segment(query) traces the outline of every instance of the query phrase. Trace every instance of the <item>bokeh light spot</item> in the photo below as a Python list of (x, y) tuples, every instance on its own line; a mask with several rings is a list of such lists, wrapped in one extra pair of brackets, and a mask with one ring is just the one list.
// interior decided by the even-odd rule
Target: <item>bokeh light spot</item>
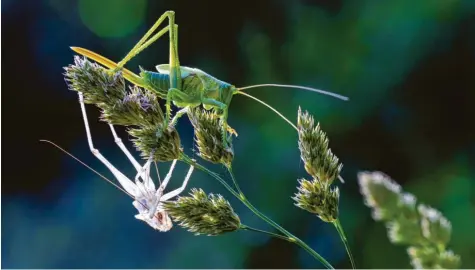
[(104, 0), (100, 1), (92, 0), (80, 0), (78, 4), (79, 12), (82, 21), (92, 32), (101, 37), (110, 38), (122, 37), (127, 35), (134, 31), (144, 20), (145, 13), (147, 4), (147, 0)]

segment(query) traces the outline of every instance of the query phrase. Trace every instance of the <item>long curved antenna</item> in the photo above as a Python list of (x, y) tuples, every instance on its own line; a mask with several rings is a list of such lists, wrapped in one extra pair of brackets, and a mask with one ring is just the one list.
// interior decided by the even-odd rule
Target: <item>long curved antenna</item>
[[(319, 93), (337, 98), (346, 101), (350, 100), (348, 97), (337, 94), (330, 92), (325, 91), (308, 87), (293, 85), (270, 84), (257, 84), (259, 85), (254, 85), (238, 88), (236, 94), (240, 94), (248, 97), (262, 104), (270, 109), (274, 112), (298, 131), (298, 129), (293, 123), (274, 108), (268, 104), (261, 100), (247, 93), (242, 91), (242, 90), (261, 87), (265, 87), (269, 86), (271, 87), (294, 88), (301, 89)], [(344, 179), (339, 175), (338, 178), (341, 182), (341, 183), (345, 183)]]
[(125, 79), (126, 79), (133, 84), (134, 84), (140, 87), (144, 87), (143, 81), (141, 77), (129, 70), (123, 67), (121, 67), (116, 63), (109, 59), (103, 56), (91, 51), (90, 50), (78, 47), (70, 47), (73, 51), (81, 55), (91, 59), (104, 66), (111, 69), (118, 69), (122, 72)]
[[(281, 113), (271, 106), (263, 101), (255, 97), (244, 92), (239, 91), (235, 93), (238, 94), (240, 94), (248, 97), (262, 104), (267, 107), (273, 111), (284, 120), (288, 123), (295, 129), (298, 131), (298, 129), (291, 121), (281, 114)], [(345, 183), (344, 179), (339, 175), (338, 178), (339, 179), (341, 183)]]
[(326, 91), (313, 88), (309, 87), (294, 85), (274, 84), (259, 84), (255, 85), (248, 86), (242, 87), (237, 89), (240, 91), (247, 89), (262, 87), (272, 87), (289, 88), (293, 88), (305, 90), (314, 92), (334, 97), (345, 101), (349, 100), (349, 98), (338, 94)]
[(136, 199), (132, 196), (122, 188), (92, 168), (64, 149), (56, 144), (48, 140), (40, 140), (41, 142), (45, 142), (50, 144), (57, 148), (74, 159), (87, 168), (96, 174), (103, 179), (111, 184), (118, 189), (126, 194), (134, 200)]
[(274, 112), (284, 120), (291, 125), (294, 129), (298, 131), (298, 129), (291, 121), (281, 114), (281, 113), (271, 106), (263, 101), (251, 95), (241, 91), (239, 91), (235, 93), (238, 94), (240, 94), (248, 97), (262, 104), (270, 109)]

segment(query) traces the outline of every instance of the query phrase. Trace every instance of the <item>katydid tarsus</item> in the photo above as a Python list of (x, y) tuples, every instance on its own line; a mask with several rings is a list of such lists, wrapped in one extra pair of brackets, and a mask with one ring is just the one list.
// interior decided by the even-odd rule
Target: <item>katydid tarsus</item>
[[(171, 124), (175, 124), (177, 120), (191, 108), (201, 105), (206, 109), (215, 109), (221, 117), (223, 142), (226, 147), (227, 132), (237, 134), (227, 124), (228, 111), (233, 95), (242, 94), (257, 101), (271, 109), (296, 129), (294, 124), (271, 106), (243, 91), (247, 89), (261, 87), (272, 87), (295, 88), (316, 92), (344, 100), (348, 100), (348, 98), (337, 94), (304, 86), (273, 84), (261, 84), (238, 88), (233, 85), (219, 80), (199, 69), (180, 66), (178, 54), (178, 40), (177, 35), (178, 27), (175, 23), (175, 12), (168, 11), (163, 14), (121, 61), (116, 63), (98, 54), (86, 49), (77, 47), (70, 47), (76, 52), (101, 64), (115, 72), (122, 71), (124, 78), (133, 84), (154, 92), (161, 98), (166, 100), (166, 114), (164, 128)], [(169, 64), (156, 65), (157, 72), (142, 70), (138, 75), (125, 68), (125, 64), (167, 32), (169, 33)], [(171, 102), (180, 109), (171, 120)], [(167, 18), (170, 23), (158, 32), (154, 34), (157, 29)]]

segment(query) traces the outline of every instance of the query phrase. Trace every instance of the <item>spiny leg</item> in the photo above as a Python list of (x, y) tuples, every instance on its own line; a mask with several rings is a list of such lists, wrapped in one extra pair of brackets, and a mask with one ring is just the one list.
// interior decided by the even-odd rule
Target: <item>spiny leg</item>
[(179, 118), (181, 117), (189, 111), (189, 107), (186, 107), (176, 112), (169, 125), (171, 126), (175, 126)]
[[(174, 88), (170, 89), (169, 89), (167, 93), (166, 104), (166, 108), (164, 124), (163, 123), (162, 129), (165, 130), (169, 127), (168, 126), (171, 116), (171, 99), (173, 94)], [(179, 91), (178, 88), (177, 90)]]
[[(182, 84), (180, 67), (177, 44), (178, 44), (178, 27), (175, 23), (175, 13), (172, 11), (167, 11), (160, 17), (152, 27), (141, 39), (127, 55), (119, 62), (118, 66), (121, 67), (136, 55), (149, 46), (165, 33), (169, 31), (169, 63), (170, 69), (169, 73), (170, 83), (170, 88), (167, 96), (166, 109), (166, 115), (165, 124), (162, 129), (168, 128), (168, 122), (171, 117), (171, 95), (174, 94), (169, 92), (173, 89), (177, 89), (178, 90), (182, 88)], [(147, 40), (147, 39), (167, 17), (169, 21), (169, 25)]]
[(226, 126), (227, 131), (232, 135), (235, 135), (237, 138), (238, 134), (235, 129), (234, 130), (231, 126), (230, 127), (228, 123)]
[(162, 196), (160, 200), (162, 202), (166, 201), (178, 195), (184, 191), (194, 169), (194, 166), (190, 166), (190, 167), (183, 183), (181, 187), (167, 193)]
[(228, 130), (227, 120), (228, 114), (228, 109), (227, 105), (223, 103), (213, 99), (207, 98), (202, 98), (202, 103), (205, 105), (209, 105), (213, 107), (216, 107), (223, 111), (221, 117), (220, 115), (221, 120), (222, 130), (222, 139), (224, 147), (227, 148), (228, 146), (228, 138), (227, 134)]
[[(181, 95), (183, 99), (188, 99), (185, 93), (181, 92), (182, 87), (182, 83), (180, 65), (179, 61), (177, 43), (178, 45), (178, 26), (174, 22), (174, 11), (168, 11), (162, 15), (159, 21), (163, 21), (166, 16), (169, 20), (169, 25), (168, 27), (170, 35), (169, 38), (170, 42), (169, 49), (169, 68), (170, 88), (167, 94), (166, 107), (166, 115), (165, 124), (163, 125), (163, 129), (167, 128), (171, 117), (171, 101), (175, 99), (173, 99), (173, 95)], [(137, 49), (135, 54), (141, 51), (147, 47), (162, 35), (160, 31), (158, 34), (151, 38), (144, 44)]]
[(218, 108), (222, 110), (223, 110), (227, 107), (226, 104), (223, 103), (214, 99), (210, 98), (206, 98), (202, 97), (201, 100), (203, 105), (210, 105), (208, 106)]
[[(170, 84), (171, 88), (176, 88), (181, 89), (181, 77), (180, 68), (177, 45), (178, 41), (177, 33), (178, 31), (178, 27), (175, 23), (175, 13), (172, 11), (168, 11), (163, 14), (149, 30), (125, 57), (118, 64), (119, 67), (121, 67), (127, 63), (131, 59), (154, 42), (165, 33), (168, 31), (169, 33), (170, 45), (170, 56), (169, 60), (170, 68)], [(158, 27), (167, 17), (169, 21), (169, 25), (153, 36), (148, 40), (147, 39)]]
[[(164, 13), (144, 35), (129, 52), (118, 64), (121, 68), (127, 62), (139, 53), (142, 50), (138, 50), (150, 36), (160, 25), (166, 18), (165, 14)], [(155, 40), (165, 33), (169, 30), (169, 26), (167, 26), (164, 28), (154, 36)], [(145, 47), (141, 49), (145, 49)]]
[(180, 65), (178, 55), (178, 26), (174, 24), (174, 14), (170, 18), (170, 54), (169, 58), (170, 70), (170, 87), (173, 88), (182, 89), (182, 85)]
[(134, 183), (118, 170), (101, 154), (98, 150), (94, 148), (91, 134), (85, 107), (83, 95), (81, 92), (78, 92), (79, 97), (79, 101), (85, 126), (88, 143), (90, 150), (94, 156), (95, 156), (108, 168), (122, 186), (128, 193), (134, 197), (136, 196), (138, 191)]
[[(181, 89), (181, 77), (177, 46), (178, 37), (177, 36), (178, 26), (174, 24), (174, 11), (167, 11), (162, 15), (121, 61), (117, 64), (110, 60), (104, 57), (86, 49), (74, 47), (71, 47), (74, 51), (98, 62), (114, 71), (123, 70), (125, 78), (138, 86), (145, 87), (141, 77), (122, 67), (129, 61), (143, 50), (149, 46), (168, 31), (170, 35), (170, 64), (171, 68), (170, 73), (170, 84), (172, 87)], [(149, 39), (148, 39), (167, 17), (169, 20), (169, 24)]]
[(227, 121), (228, 113), (228, 109), (227, 107), (223, 110), (223, 114), (221, 115), (222, 133), (222, 138), (224, 147), (227, 148), (228, 146), (228, 138), (227, 134), (228, 128)]

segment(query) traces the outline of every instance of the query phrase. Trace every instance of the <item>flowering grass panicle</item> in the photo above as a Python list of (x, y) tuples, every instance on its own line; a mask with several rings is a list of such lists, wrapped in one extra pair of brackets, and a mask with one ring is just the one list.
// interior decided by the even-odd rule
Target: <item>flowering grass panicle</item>
[(68, 66), (64, 68), (66, 72), (64, 73), (65, 79), (68, 84), (70, 90), (81, 92), (84, 94), (85, 103), (90, 104), (94, 104), (101, 108), (105, 103), (110, 105), (111, 101), (122, 100), (126, 95), (125, 82), (120, 72), (113, 73), (107, 70), (95, 63), (92, 63), (85, 58), (76, 56), (74, 58), (74, 64)]
[[(392, 243), (399, 244), (414, 245), (424, 241), (422, 234), (420, 232), (420, 228), (416, 205), (416, 198), (412, 194), (400, 192), (397, 203), (392, 207), (390, 211), (384, 211), (384, 209), (375, 210), (375, 212), (392, 213), (392, 218), (386, 220), (387, 224), (389, 238)], [(397, 220), (393, 219), (397, 216)]]
[(306, 171), (315, 178), (325, 182), (332, 183), (334, 179), (339, 176), (342, 166), (337, 157), (333, 154), (329, 148), (329, 141), (325, 133), (321, 129), (319, 124), (315, 125), (314, 118), (307, 112), (303, 113), (299, 107), (298, 114), (298, 122), (297, 122), (299, 141), (298, 145), (301, 153), (301, 158), (304, 163)]
[(418, 206), (418, 210), (421, 220), (422, 233), (425, 238), (433, 244), (437, 246), (446, 246), (450, 240), (452, 227), (450, 222), (437, 210), (422, 204)]
[(154, 161), (169, 161), (180, 158), (183, 151), (179, 135), (177, 131), (169, 127), (165, 132), (162, 132), (162, 125), (149, 126), (145, 126), (137, 128), (130, 128), (126, 131), (133, 137), (131, 140), (136, 148), (141, 154), (142, 158), (148, 158), (152, 156)]
[(134, 126), (137, 128), (130, 128), (126, 131), (133, 137), (132, 141), (143, 157), (148, 158), (153, 154), (154, 161), (169, 161), (180, 158), (182, 151), (179, 135), (175, 128), (171, 126), (163, 128), (165, 118), (157, 98), (153, 93), (135, 86), (130, 88), (130, 92), (127, 92), (125, 82), (121, 72), (114, 73), (94, 63), (89, 62), (87, 59), (76, 56), (74, 60), (74, 64), (66, 67), (65, 77), (70, 90), (81, 92), (84, 97), (85, 103), (94, 104), (102, 110), (101, 119), (113, 125)]
[(322, 220), (326, 222), (333, 222), (337, 220), (338, 216), (339, 195), (339, 191), (338, 187), (332, 188), (327, 184), (318, 180), (311, 181), (304, 179), (300, 179), (299, 184), (298, 191), (293, 198), (296, 202), (296, 206), (307, 211), (315, 214)]
[(227, 142), (225, 147), (222, 140), (222, 124), (218, 115), (213, 111), (207, 111), (201, 108), (193, 108), (188, 113), (189, 119), (194, 127), (195, 135), (195, 139), (199, 152), (200, 157), (213, 163), (221, 163), (228, 167), (230, 166), (234, 157), (234, 153), (232, 143), (232, 136), (230, 135), (226, 137)]
[(366, 205), (373, 209), (373, 218), (378, 221), (382, 221), (386, 222), (389, 238), (392, 243), (406, 245), (410, 246), (407, 251), (411, 260), (413, 267), (420, 269), (435, 269), (439, 268), (454, 269), (460, 267), (460, 257), (451, 251), (446, 249), (451, 236), (451, 224), (439, 211), (423, 204), (417, 205), (415, 196), (409, 193), (403, 192), (401, 186), (384, 174), (380, 172), (360, 172), (358, 178), (361, 192), (365, 198)]
[(372, 173), (360, 173), (358, 176), (361, 192), (364, 196), (365, 202), (367, 206), (371, 207), (372, 211), (372, 215), (375, 220), (382, 221), (386, 221), (391, 220), (398, 215), (398, 205), (401, 198), (401, 187), (395, 182), (383, 173), (377, 172)]
[(301, 158), (304, 162), (306, 171), (314, 178), (311, 181), (303, 179), (299, 181), (298, 191), (293, 198), (296, 202), (296, 206), (310, 212), (318, 215), (320, 219), (326, 222), (332, 222), (336, 221), (338, 217), (339, 189), (331, 186), (335, 178), (339, 175), (342, 165), (331, 151), (329, 147), (329, 142), (325, 134), (320, 128), (319, 124), (315, 125), (314, 118), (307, 112), (302, 112), (299, 107), (298, 114), (298, 133), (299, 139), (298, 143), (301, 154)]
[(104, 106), (102, 118), (108, 122), (115, 125), (157, 126), (162, 124), (165, 118), (156, 96), (151, 92), (135, 86), (130, 88), (130, 92), (121, 100), (111, 100), (113, 103), (108, 106)]
[(179, 197), (175, 202), (165, 202), (164, 205), (165, 210), (171, 215), (174, 221), (179, 222), (179, 225), (185, 228), (189, 231), (198, 235), (202, 234), (212, 236), (234, 231), (240, 229), (241, 223), (239, 218), (229, 203), (223, 196), (211, 194), (207, 195), (202, 189), (192, 189), (189, 196)]
[(411, 263), (415, 269), (459, 269), (461, 261), (459, 256), (454, 254), (452, 251), (448, 250), (440, 251), (436, 248), (432, 247), (409, 247), (407, 251), (411, 260)]
[(345, 234), (342, 226), (339, 220), (339, 201), (340, 193), (338, 187), (332, 187), (333, 181), (339, 176), (342, 166), (337, 157), (334, 155), (329, 147), (329, 141), (326, 135), (321, 129), (319, 123), (315, 126), (315, 120), (307, 111), (303, 113), (299, 106), (298, 115), (297, 128), (299, 140), (298, 143), (301, 154), (301, 158), (305, 165), (305, 170), (314, 178), (311, 180), (301, 179), (299, 182), (298, 192), (293, 197), (296, 206), (311, 213), (316, 214), (322, 221), (333, 224), (344, 244), (353, 269), (356, 268), (354, 260)]
[[(193, 189), (189, 196), (179, 198), (174, 201), (161, 201), (163, 207), (179, 225), (196, 234), (217, 235), (238, 230), (244, 230), (266, 234), (289, 242), (299, 246), (328, 268), (333, 269), (329, 262), (305, 243), (266, 216), (251, 204), (240, 188), (232, 171), (231, 165), (234, 157), (232, 142), (232, 134), (237, 135), (228, 125), (223, 135), (223, 112), (215, 109), (209, 110), (187, 107), (176, 113), (168, 126), (164, 127), (165, 118), (158, 101), (158, 97), (154, 92), (134, 86), (128, 89), (122, 73), (112, 71), (90, 62), (85, 58), (75, 57), (75, 63), (65, 68), (65, 76), (69, 89), (80, 93), (80, 102), (95, 105), (101, 109), (101, 120), (110, 124), (112, 132), (116, 135), (112, 125), (127, 126), (131, 140), (144, 158), (152, 157), (154, 161), (162, 161), (179, 160), (206, 173), (217, 180), (234, 196), (257, 216), (278, 231), (278, 233), (263, 230), (242, 224), (239, 218), (227, 200), (220, 195), (206, 194), (202, 189)], [(338, 209), (339, 193), (338, 188), (331, 189), (330, 185), (341, 169), (341, 165), (328, 147), (328, 140), (323, 132), (313, 126), (313, 118), (307, 115), (302, 116), (299, 110), (300, 134), (301, 140), (300, 145), (302, 151), (307, 151), (303, 158), (307, 170), (314, 177), (313, 181), (301, 180), (300, 192), (296, 197), (299, 206), (318, 215), (321, 219), (334, 224), (342, 237), (348, 251), (348, 246), (338, 219)], [(208, 161), (225, 165), (233, 181), (234, 188), (218, 175), (190, 158), (182, 149), (179, 136), (174, 126), (177, 120), (186, 111), (195, 130), (195, 138), (201, 157)], [(176, 190), (164, 195), (174, 198)], [(188, 175), (182, 186), (184, 189), (188, 178)], [(83, 118), (87, 116), (83, 109)], [(318, 148), (312, 148), (316, 142)], [(86, 130), (89, 124), (85, 121)]]

